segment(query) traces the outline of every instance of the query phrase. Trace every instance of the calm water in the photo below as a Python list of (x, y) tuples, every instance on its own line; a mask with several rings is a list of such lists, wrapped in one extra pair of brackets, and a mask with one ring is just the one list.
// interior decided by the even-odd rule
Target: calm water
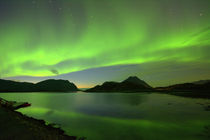
[(210, 126), (210, 111), (205, 111), (204, 106), (210, 104), (210, 100), (204, 99), (194, 99), (161, 94), (154, 93), (152, 94), (145, 94), (141, 93), (137, 94), (119, 93), (43, 93), (0, 93), (0, 97), (4, 98), (8, 100), (25, 101), (32, 103), (32, 106), (27, 108), (21, 109), (19, 111), (30, 116), (40, 119), (43, 119), (50, 123), (55, 123), (60, 125), (69, 135), (84, 136), (89, 140), (146, 140), (205, 140), (209, 139), (210, 134), (210, 130), (206, 129), (206, 126)]

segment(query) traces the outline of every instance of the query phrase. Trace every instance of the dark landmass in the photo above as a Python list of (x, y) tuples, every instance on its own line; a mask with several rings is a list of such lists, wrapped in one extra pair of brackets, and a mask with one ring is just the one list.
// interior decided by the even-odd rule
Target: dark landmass
[(159, 92), (163, 92), (175, 95), (187, 97), (204, 98), (210, 98), (210, 80), (203, 80), (199, 81), (190, 83), (186, 83), (173, 85), (166, 87), (158, 87), (154, 89)]
[(138, 92), (155, 92), (171, 94), (175, 95), (188, 97), (203, 98), (210, 98), (210, 80), (202, 80), (190, 83), (186, 83), (173, 85), (165, 87), (159, 87), (153, 88), (145, 82), (137, 77), (135, 76), (131, 77), (129, 77), (129, 78), (121, 82), (106, 82), (101, 85), (98, 85), (92, 88), (85, 91), (86, 92), (131, 92), (135, 93)]
[(101, 85), (98, 85), (90, 89), (86, 90), (86, 92), (135, 92), (146, 91), (144, 92), (149, 91), (154, 91), (152, 87), (142, 80), (141, 81), (138, 77), (134, 76), (132, 77), (130, 77), (125, 80), (121, 82), (106, 82)]
[[(5, 107), (0, 104), (0, 139), (3, 140), (74, 140), (78, 139), (74, 136), (69, 136), (63, 133), (65, 132), (59, 128), (52, 127), (54, 126), (50, 124), (48, 125), (46, 125), (45, 121), (41, 120), (39, 120), (29, 117), (26, 116), (21, 113), (15, 111), (10, 109), (10, 108)], [(81, 140), (84, 138), (80, 138)]]
[(202, 80), (193, 82), (191, 83), (195, 84), (199, 84), (197, 85), (209, 83), (210, 81), (210, 80)]
[[(85, 90), (85, 92), (126, 92), (130, 93), (143, 92), (155, 92), (171, 94), (175, 95), (188, 97), (203, 98), (210, 98), (210, 80), (202, 80), (190, 83), (177, 84), (165, 87), (159, 87), (153, 88), (148, 84), (144, 81), (135, 76), (132, 76), (121, 82), (105, 82), (101, 85), (98, 85), (90, 89)], [(35, 84), (26, 82), (17, 82), (8, 80), (4, 80), (0, 79), (0, 92), (70, 92), (79, 91), (79, 90), (74, 83), (72, 83), (67, 80), (57, 80), (51, 79), (39, 82)]]
[(31, 104), (27, 102), (20, 102), (12, 101), (8, 101), (4, 99), (0, 98), (0, 106), (7, 108), (11, 110), (17, 110), (17, 109), (31, 106)]
[(181, 92), (186, 91), (186, 92), (189, 91), (210, 91), (210, 80), (209, 82), (205, 82), (197, 84), (196, 82), (194, 83), (186, 83), (173, 85), (166, 87), (159, 87), (155, 88), (156, 90), (161, 91), (183, 91)]
[(7, 80), (0, 79), (0, 92), (69, 92), (78, 91), (78, 89), (75, 85), (75, 84), (70, 82), (67, 80), (57, 80), (51, 79), (43, 81), (40, 82), (35, 84), (26, 82), (19, 82)]

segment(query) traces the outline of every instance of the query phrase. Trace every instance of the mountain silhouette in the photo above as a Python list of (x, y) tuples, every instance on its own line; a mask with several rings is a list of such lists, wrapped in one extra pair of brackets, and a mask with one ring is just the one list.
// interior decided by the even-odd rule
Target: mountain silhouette
[(128, 77), (126, 80), (122, 81), (125, 82), (128, 83), (126, 82), (136, 84), (138, 85), (142, 85), (149, 88), (153, 88), (145, 82), (146, 81), (141, 80), (136, 76), (132, 76)]
[(6, 80), (0, 79), (0, 92), (65, 92), (78, 91), (78, 89), (75, 85), (75, 84), (70, 82), (67, 80), (59, 80), (51, 79), (43, 81), (40, 82), (35, 84), (26, 82), (19, 82), (8, 80)]
[(203, 92), (210, 91), (210, 81), (208, 80), (200, 80), (200, 81), (189, 83), (177, 84), (165, 87), (160, 87), (154, 88), (158, 91), (171, 91), (186, 92), (184, 91), (189, 92)]
[(210, 80), (201, 80), (193, 82), (193, 84), (199, 84), (200, 85), (205, 84), (210, 82)]
[(135, 76), (130, 76), (132, 77), (129, 77), (125, 80), (121, 82), (104, 82), (102, 85), (98, 85), (90, 89), (86, 90), (86, 92), (132, 92), (149, 91), (153, 91), (152, 87), (147, 84), (147, 83)]

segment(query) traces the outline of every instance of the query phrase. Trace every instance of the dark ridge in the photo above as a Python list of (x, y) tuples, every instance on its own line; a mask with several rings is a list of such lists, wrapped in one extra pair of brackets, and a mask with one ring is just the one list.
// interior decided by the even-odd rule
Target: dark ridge
[(78, 91), (78, 89), (75, 85), (75, 84), (70, 82), (67, 80), (57, 80), (51, 79), (43, 81), (40, 82), (35, 84), (26, 82), (19, 82), (8, 80), (6, 80), (0, 79), (0, 92), (69, 92)]
[(71, 91), (76, 91), (78, 90), (74, 83), (72, 83), (67, 80), (58, 80), (51, 79), (43, 81), (42, 81), (36, 84), (36, 88), (41, 91), (49, 91), (53, 92), (62, 91), (66, 92)]
[(201, 81), (196, 81), (192, 83), (194, 84), (205, 84), (210, 82), (210, 80), (199, 80)]
[(149, 91), (153, 91), (152, 87), (147, 84), (147, 83), (135, 76), (132, 76), (121, 82), (104, 82), (102, 85), (98, 85), (90, 89), (86, 90), (86, 92), (134, 92)]
[(199, 84), (197, 83), (188, 83), (172, 85), (167, 87), (158, 87), (154, 89), (159, 92), (167, 93), (179, 96), (189, 97), (196, 98), (210, 98), (210, 81), (208, 82), (199, 82)]
[(204, 91), (210, 91), (210, 82), (206, 82), (203, 84), (199, 83), (201, 84), (189, 83), (177, 84), (166, 87), (159, 87), (155, 88), (156, 90), (163, 91), (201, 91), (199, 92)]
[(131, 76), (129, 77), (125, 80), (122, 82), (129, 82), (134, 84), (143, 85), (144, 87), (153, 88), (145, 82), (146, 81), (141, 80), (136, 76)]

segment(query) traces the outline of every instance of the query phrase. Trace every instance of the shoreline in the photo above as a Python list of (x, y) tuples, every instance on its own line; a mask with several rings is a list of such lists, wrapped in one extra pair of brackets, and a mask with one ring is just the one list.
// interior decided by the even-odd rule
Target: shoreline
[[(47, 139), (54, 140), (75, 140), (79, 137), (73, 136), (69, 136), (60, 128), (56, 128), (51, 124), (46, 125), (45, 121), (44, 120), (40, 120), (24, 115), (21, 113), (2, 106), (0, 104), (0, 139), (9, 140), (26, 140), (30, 139), (37, 140), (49, 140)], [(84, 140), (84, 138), (80, 138), (78, 139), (83, 140)]]

